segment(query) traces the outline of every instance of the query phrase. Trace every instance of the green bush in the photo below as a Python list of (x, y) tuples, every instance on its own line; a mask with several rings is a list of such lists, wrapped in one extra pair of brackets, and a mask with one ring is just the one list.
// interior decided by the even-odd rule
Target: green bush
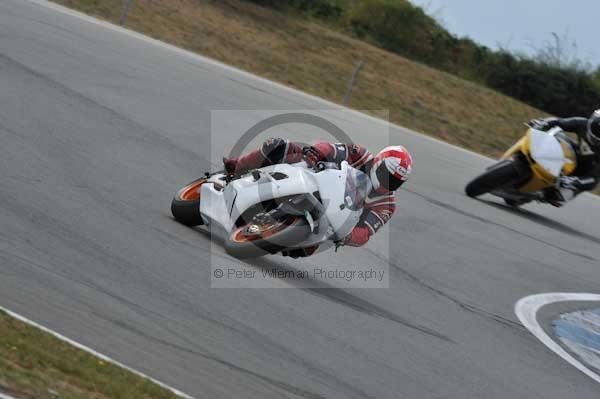
[(570, 116), (574, 115), (587, 116), (595, 109), (600, 107), (600, 90), (592, 75), (584, 71), (560, 68), (536, 62), (532, 60), (520, 58), (505, 53), (499, 56), (497, 61), (491, 69), (487, 80), (489, 85), (508, 95), (522, 100), (536, 107), (560, 116)]

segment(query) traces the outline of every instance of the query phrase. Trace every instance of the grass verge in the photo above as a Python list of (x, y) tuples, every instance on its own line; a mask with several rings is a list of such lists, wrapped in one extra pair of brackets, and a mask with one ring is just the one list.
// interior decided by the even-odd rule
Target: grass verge
[(11, 317), (0, 310), (0, 392), (19, 398), (54, 399), (74, 399), (78, 398), (109, 399), (123, 399), (142, 398), (173, 399), (179, 397), (149, 381), (110, 363), (105, 362), (60, 340), (49, 334)]
[[(487, 88), (409, 60), (306, 19), (239, 0), (135, 0), (127, 21), (127, 27), (152, 37), (207, 56), (309, 93), (337, 102), (342, 100), (354, 64), (358, 59), (366, 61), (349, 105), (357, 109), (389, 110), (393, 122), (486, 155), (497, 156), (524, 133), (523, 122), (531, 118), (541, 116), (543, 112)], [(56, 2), (118, 24), (123, 0), (53, 0)]]

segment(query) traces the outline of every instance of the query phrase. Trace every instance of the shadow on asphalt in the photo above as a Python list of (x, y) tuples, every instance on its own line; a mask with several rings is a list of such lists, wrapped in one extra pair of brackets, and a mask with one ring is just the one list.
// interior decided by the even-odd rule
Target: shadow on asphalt
[(523, 208), (515, 207), (483, 199), (477, 199), (477, 200), (493, 207), (521, 217), (544, 226), (566, 234), (576, 236), (590, 241), (596, 244), (600, 244), (600, 238), (579, 231), (569, 226), (535, 213)]
[[(348, 290), (339, 288), (314, 278), (309, 278), (311, 287), (306, 287), (306, 281), (285, 280), (290, 284), (303, 291), (357, 311), (361, 313), (389, 320), (421, 333), (441, 340), (447, 342), (454, 342), (451, 338), (427, 326), (416, 323), (390, 311), (382, 307), (353, 294)], [(292, 266), (285, 264), (286, 258), (283, 263), (271, 258), (261, 257), (252, 259), (244, 259), (245, 263), (259, 269), (275, 269), (283, 271), (294, 271), (299, 270)]]

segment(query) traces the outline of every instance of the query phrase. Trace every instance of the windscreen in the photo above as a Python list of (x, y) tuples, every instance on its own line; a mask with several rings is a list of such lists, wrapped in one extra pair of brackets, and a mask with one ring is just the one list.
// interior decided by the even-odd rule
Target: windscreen
[(372, 186), (369, 177), (364, 173), (349, 166), (347, 173), (344, 197), (344, 201), (347, 208), (354, 211), (358, 210), (364, 207), (364, 203), (368, 194), (370, 193)]

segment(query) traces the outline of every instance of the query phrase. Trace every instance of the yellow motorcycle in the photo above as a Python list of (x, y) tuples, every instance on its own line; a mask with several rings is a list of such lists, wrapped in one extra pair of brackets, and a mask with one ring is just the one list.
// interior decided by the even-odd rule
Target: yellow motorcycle
[(511, 206), (518, 206), (534, 200), (544, 201), (546, 191), (557, 186), (560, 176), (573, 174), (577, 166), (577, 155), (574, 141), (560, 128), (556, 127), (546, 132), (533, 128), (529, 128), (525, 135), (507, 151), (503, 155), (500, 161), (488, 168), (485, 173), (477, 177), (467, 184), (465, 191), (469, 197), (476, 197), (488, 193), (501, 197)]

